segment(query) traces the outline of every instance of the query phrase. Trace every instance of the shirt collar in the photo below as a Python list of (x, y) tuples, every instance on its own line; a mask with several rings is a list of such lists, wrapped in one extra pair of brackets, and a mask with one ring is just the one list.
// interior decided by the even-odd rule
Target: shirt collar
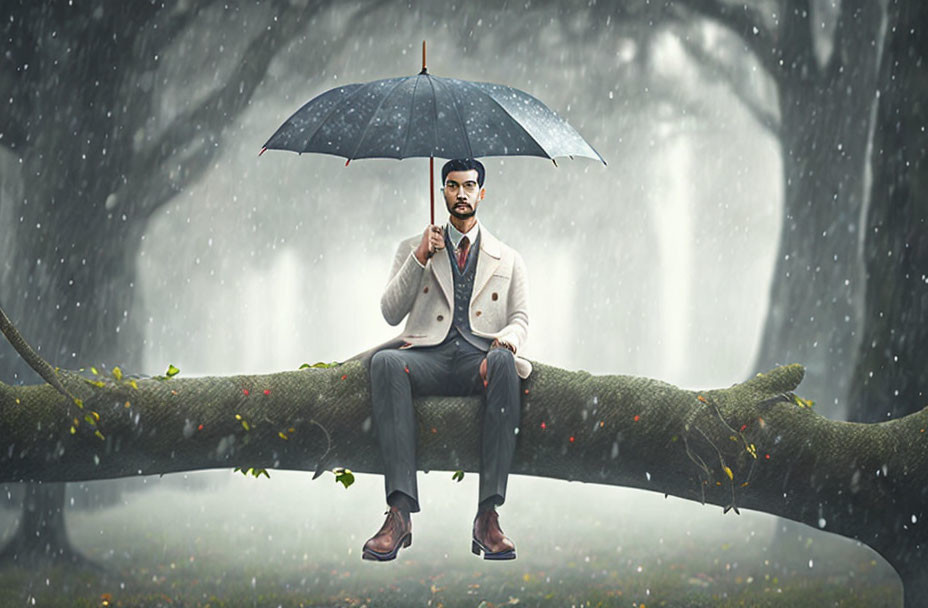
[(449, 238), (454, 249), (457, 249), (461, 240), (465, 236), (467, 236), (471, 245), (476, 241), (479, 231), (479, 221), (477, 221), (468, 233), (461, 233), (454, 225), (448, 222), (447, 227)]

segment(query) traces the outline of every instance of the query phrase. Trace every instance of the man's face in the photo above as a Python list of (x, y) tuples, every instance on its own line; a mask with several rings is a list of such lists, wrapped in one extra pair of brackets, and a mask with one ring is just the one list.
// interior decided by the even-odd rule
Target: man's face
[(480, 187), (477, 182), (478, 174), (476, 170), (452, 171), (447, 174), (443, 188), (443, 192), (447, 209), (452, 216), (461, 219), (466, 219), (475, 215), (478, 204), (485, 196), (485, 189)]

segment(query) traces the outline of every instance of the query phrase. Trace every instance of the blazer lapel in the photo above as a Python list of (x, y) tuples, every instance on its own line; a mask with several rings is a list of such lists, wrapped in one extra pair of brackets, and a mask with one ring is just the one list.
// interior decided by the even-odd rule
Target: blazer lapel
[(480, 251), (477, 263), (474, 286), (472, 294), (472, 298), (478, 294), (490, 279), (500, 262), (500, 246), (498, 241), (481, 225), (480, 230)]

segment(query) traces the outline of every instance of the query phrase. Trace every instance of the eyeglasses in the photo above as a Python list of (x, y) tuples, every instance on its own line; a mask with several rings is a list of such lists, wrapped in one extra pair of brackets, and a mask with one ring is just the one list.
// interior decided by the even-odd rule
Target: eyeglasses
[(463, 188), (464, 192), (471, 194), (475, 192), (478, 188), (478, 183), (474, 181), (470, 180), (460, 184), (452, 180), (447, 180), (444, 187), (451, 192), (456, 192), (459, 188)]

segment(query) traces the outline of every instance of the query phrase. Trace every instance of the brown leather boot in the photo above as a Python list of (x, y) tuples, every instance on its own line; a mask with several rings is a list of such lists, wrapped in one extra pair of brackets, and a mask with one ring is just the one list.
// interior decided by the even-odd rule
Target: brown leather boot
[(515, 544), (503, 533), (499, 525), (498, 515), (494, 508), (477, 514), (474, 521), (472, 545), (472, 552), (479, 556), (482, 551), (485, 560), (507, 560), (516, 559)]
[(365, 543), (362, 554), (362, 559), (378, 561), (389, 561), (395, 558), (400, 548), (411, 547), (411, 517), (396, 507), (391, 507), (386, 513), (385, 522), (378, 532)]

